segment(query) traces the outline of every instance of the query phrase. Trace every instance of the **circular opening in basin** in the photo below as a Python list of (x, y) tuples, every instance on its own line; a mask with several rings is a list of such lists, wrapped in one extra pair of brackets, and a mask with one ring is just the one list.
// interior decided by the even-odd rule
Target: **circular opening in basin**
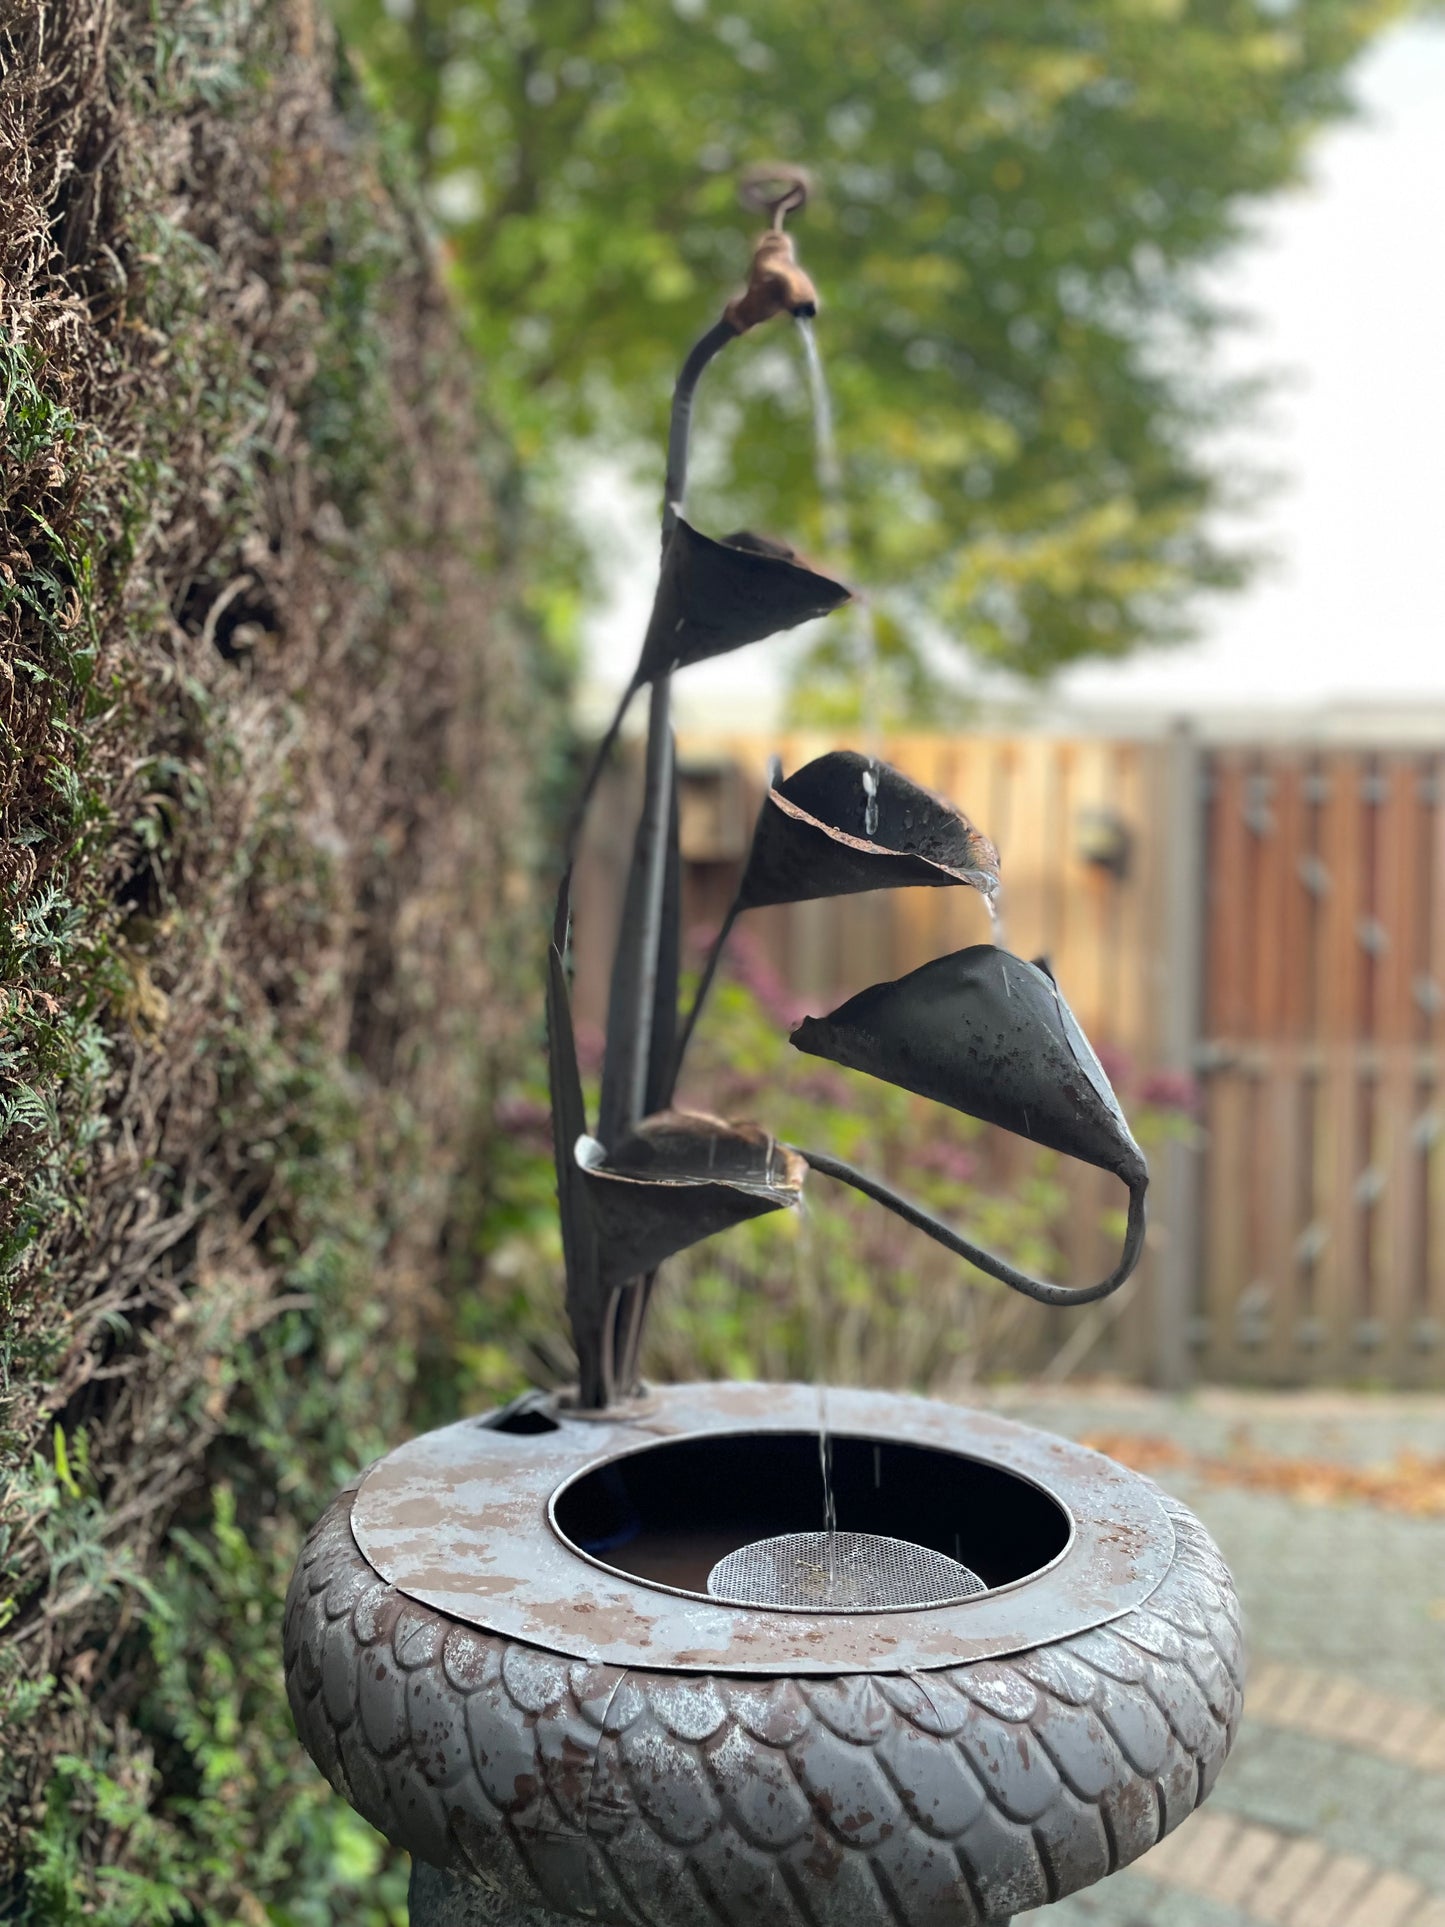
[[(665, 1441), (590, 1467), (561, 1486), (552, 1497), (551, 1515), (556, 1530), (576, 1551), (616, 1572), (655, 1585), (707, 1597), (708, 1576), (719, 1562), (748, 1544), (786, 1534), (815, 1532), (825, 1525), (828, 1496), (818, 1433), (710, 1433)], [(829, 1436), (828, 1471), (835, 1525), (840, 1532), (877, 1534), (930, 1549), (971, 1569), (990, 1591), (1034, 1574), (1058, 1559), (1072, 1536), (1070, 1516), (1057, 1500), (1033, 1482), (991, 1463), (931, 1447), (841, 1433)]]

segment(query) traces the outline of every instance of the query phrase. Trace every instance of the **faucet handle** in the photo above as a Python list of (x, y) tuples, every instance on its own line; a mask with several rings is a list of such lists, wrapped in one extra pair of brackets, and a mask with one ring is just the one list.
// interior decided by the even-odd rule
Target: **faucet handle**
[(784, 311), (798, 318), (810, 318), (817, 313), (818, 297), (814, 284), (796, 260), (793, 241), (782, 226), (787, 215), (805, 206), (811, 189), (811, 179), (804, 170), (791, 164), (764, 164), (749, 170), (742, 178), (738, 191), (745, 206), (770, 215), (770, 226), (755, 246), (746, 289), (726, 306), (723, 319), (739, 334)]
[(781, 230), (786, 215), (804, 208), (812, 189), (812, 178), (806, 170), (794, 163), (762, 163), (748, 169), (739, 181), (739, 197), (747, 208), (769, 214), (771, 228)]

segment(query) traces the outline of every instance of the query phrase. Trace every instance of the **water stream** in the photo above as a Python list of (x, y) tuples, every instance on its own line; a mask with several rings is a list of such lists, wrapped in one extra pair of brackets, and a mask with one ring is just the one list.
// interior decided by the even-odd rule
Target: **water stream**
[[(846, 576), (851, 546), (844, 490), (844, 474), (837, 447), (831, 396), (814, 328), (810, 319), (800, 318), (797, 323), (803, 345), (815, 430), (815, 468), (823, 514), (823, 535), (831, 564)], [(860, 716), (864, 747), (875, 756), (879, 746), (880, 718), (877, 632), (872, 606), (862, 594), (850, 606), (844, 620), (851, 620), (859, 645)], [(868, 811), (874, 819), (864, 831), (871, 836), (876, 825), (876, 801)]]
[[(823, 538), (830, 563), (846, 574), (851, 544), (844, 490), (844, 474), (837, 446), (831, 396), (813, 324), (802, 317), (797, 321), (804, 353), (815, 431), (815, 469), (822, 508)], [(797, 1249), (799, 1281), (813, 1308), (811, 1341), (818, 1406), (819, 1461), (824, 1503), (824, 1531), (831, 1535), (837, 1532), (837, 1511), (832, 1476), (833, 1451), (827, 1409), (826, 1296), (817, 1242), (805, 1203), (800, 1206)], [(863, 742), (870, 760), (862, 778), (861, 828), (865, 837), (873, 837), (878, 827), (878, 768), (881, 728), (881, 711), (877, 629), (870, 601), (861, 596), (851, 604), (849, 614), (859, 642), (859, 692)], [(999, 885), (980, 876), (978, 881), (996, 946), (1005, 944)]]
[[(823, 1500), (823, 1531), (829, 1535), (837, 1531), (836, 1500), (832, 1478), (833, 1444), (828, 1415), (827, 1296), (825, 1286), (825, 1268), (808, 1200), (804, 1196), (797, 1208), (797, 1233), (794, 1249), (796, 1293), (809, 1312), (809, 1341), (816, 1393), (819, 1466)], [(829, 1578), (834, 1577), (829, 1557)]]
[[(823, 513), (823, 536), (830, 560), (845, 573), (851, 547), (844, 491), (844, 473), (837, 447), (832, 400), (814, 328), (810, 319), (800, 318), (797, 323), (803, 346), (815, 431), (815, 469)], [(849, 612), (860, 641), (860, 706), (863, 740), (875, 770), (878, 759), (881, 706), (877, 632), (872, 606), (864, 596), (853, 602)], [(991, 923), (990, 935), (995, 946), (1006, 947), (1000, 884), (978, 878), (978, 887)], [(862, 834), (871, 837), (876, 832), (878, 817), (876, 773), (865, 772), (863, 779)]]

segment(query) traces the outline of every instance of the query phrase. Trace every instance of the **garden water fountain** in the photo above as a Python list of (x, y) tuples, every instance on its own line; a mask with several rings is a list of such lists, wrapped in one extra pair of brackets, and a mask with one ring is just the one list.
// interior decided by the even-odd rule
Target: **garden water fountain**
[[(300, 1737), (336, 1790), (413, 1859), (413, 1927), (594, 1919), (614, 1927), (966, 1927), (1009, 1919), (1101, 1879), (1145, 1852), (1208, 1795), (1241, 1713), (1242, 1652), (1233, 1585), (1201, 1524), (1147, 1481), (1094, 1452), (995, 1416), (896, 1394), (831, 1389), (823, 1447), (817, 1387), (724, 1383), (650, 1388), (638, 1377), (643, 1326), (659, 1269), (670, 1256), (751, 1216), (798, 1208), (808, 1174), (853, 1186), (1013, 1289), (1046, 1304), (1085, 1304), (1117, 1288), (1139, 1262), (1147, 1172), (1104, 1074), (1046, 967), (979, 944), (861, 993), (794, 1031), (793, 1044), (1112, 1171), (1129, 1191), (1125, 1246), (1111, 1275), (1077, 1290), (1029, 1277), (871, 1176), (822, 1151), (779, 1143), (759, 1127), (675, 1108), (677, 1073), (732, 921), (754, 907), (895, 886), (997, 888), (997, 853), (960, 811), (875, 758), (837, 751), (770, 782), (735, 903), (684, 1022), (679, 1020), (680, 887), (669, 681), (675, 671), (842, 607), (850, 593), (778, 544), (744, 534), (714, 541), (682, 519), (692, 394), (708, 361), (775, 314), (812, 315), (817, 300), (782, 223), (804, 191), (782, 180), (746, 287), (686, 358), (674, 400), (658, 594), (634, 679), (590, 771), (572, 827), (548, 960), (547, 1015), (558, 1198), (579, 1383), (569, 1395), (536, 1394), (401, 1445), (340, 1494), (307, 1539), (287, 1598), (285, 1671)], [(583, 815), (630, 696), (650, 690), (645, 788), (614, 966), (598, 1115), (586, 1115), (569, 1010), (570, 865)]]

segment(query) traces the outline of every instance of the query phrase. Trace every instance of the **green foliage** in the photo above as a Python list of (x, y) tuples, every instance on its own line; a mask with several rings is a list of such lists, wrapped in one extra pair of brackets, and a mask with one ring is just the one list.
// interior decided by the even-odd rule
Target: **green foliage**
[[(224, 1484), (214, 1492), (214, 1516), (204, 1537), (178, 1529), (144, 1624), (156, 1680), (139, 1717), (143, 1730), (162, 1736), (154, 1758), (62, 1755), (57, 1761), (31, 1872), (31, 1919), (48, 1927), (145, 1927), (166, 1921), (209, 1927), (268, 1922), (274, 1927), (326, 1927), (340, 1917), (364, 1927), (405, 1927), (405, 1868), (372, 1830), (298, 1761), (288, 1710), (275, 1688), (276, 1600), (300, 1545), (295, 1531), (272, 1527), (255, 1541), (238, 1525), (235, 1494)], [(124, 1841), (124, 1852), (85, 1878), (79, 1841), (92, 1828)]]
[[(394, 167), (330, 95), (325, 25), (286, 8), (164, 1), (141, 10), (43, 4), (0, 26), (8, 138), (0, 147), (0, 385), (7, 428), (0, 473), (0, 1695), (0, 1917), (28, 1923), (387, 1927), (404, 1919), (405, 1865), (331, 1793), (295, 1741), (281, 1679), (281, 1601), (304, 1532), (343, 1481), (408, 1428), (418, 1304), (443, 1285), (448, 1227), (475, 1213), (459, 1158), (491, 1052), (505, 1050), (513, 1025), (511, 930), (528, 897), (524, 852), (507, 884), (491, 850), (526, 795), (501, 719), (520, 678), (475, 566), (488, 533), (455, 337)], [(75, 179), (83, 133), (86, 214), (78, 227), (26, 194)], [(70, 110), (97, 48), (96, 97)]]
[(83, 1157), (90, 1143), (84, 1124), (109, 1068), (105, 1038), (95, 1016), (109, 976), (107, 945), (90, 926), (71, 886), (71, 873), (97, 848), (110, 818), (91, 773), (85, 725), (113, 699), (113, 689), (96, 684), (95, 519), (85, 513), (83, 489), (97, 451), (72, 410), (47, 391), (35, 349), (0, 335), (0, 375), (8, 458), (0, 472), (0, 517), (28, 546), (0, 569), (0, 627), (13, 626), (24, 639), (7, 664), (27, 698), (0, 721), (0, 790), (24, 789), (31, 809), (0, 867), (0, 878), (19, 887), (0, 896), (0, 1379), (38, 1363), (29, 1334), (11, 1317), (14, 1269), (42, 1223), (72, 1206), (67, 1167)]
[[(409, 122), (484, 364), (486, 400), (545, 492), (576, 449), (637, 449), (658, 475), (665, 406), (680, 354), (742, 277), (751, 222), (737, 207), (733, 180), (743, 165), (782, 158), (808, 163), (821, 190), (798, 226), (803, 254), (824, 295), (819, 329), (839, 408), (852, 564), (884, 608), (882, 647), (896, 698), (919, 700), (920, 636), (945, 631), (971, 652), (1029, 674), (1177, 634), (1188, 589), (1237, 580), (1243, 558), (1223, 552), (1205, 526), (1224, 489), (1198, 436), (1228, 400), (1200, 380), (1201, 351), (1217, 322), (1193, 274), (1241, 234), (1253, 203), (1296, 178), (1308, 138), (1344, 108), (1348, 64), (1404, 0), (1089, 0), (980, 0), (962, 9), (933, 1), (811, 0), (785, 7), (752, 1), (337, 0), (373, 84)], [(708, 520), (749, 520), (824, 547), (799, 349), (777, 324), (732, 350), (707, 378), (705, 468), (735, 479), (704, 490)], [(825, 673), (813, 705), (857, 707), (848, 676), (860, 639), (835, 623), (809, 680)]]
[[(378, 1162), (404, 1175), (421, 1149), (405, 1116), (378, 1139), (324, 1054), (297, 1056), (239, 1026), (223, 1039), (223, 1125), (241, 1132), (261, 1125), (272, 1200), (266, 1254), (278, 1271), (275, 1309), (251, 1332), (246, 1303), (210, 1305), (212, 1367), (169, 1423), (202, 1429), (224, 1409), (224, 1429), (210, 1451), (210, 1515), (171, 1529), (159, 1565), (147, 1571), (112, 1522), (92, 1466), (87, 1435), (54, 1429), (51, 1454), (7, 1492), (7, 1511), (47, 1571), (49, 1608), (126, 1627), (111, 1673), (145, 1682), (143, 1693), (106, 1725), (87, 1720), (88, 1749), (55, 1760), (42, 1823), (32, 1843), (24, 1919), (40, 1927), (132, 1927), (172, 1921), (198, 1927), (269, 1922), (275, 1927), (403, 1926), (406, 1865), (326, 1787), (296, 1744), (280, 1678), (281, 1602), (305, 1529), (347, 1475), (386, 1448), (404, 1427), (413, 1363), (395, 1336), (377, 1353), (390, 1311), (374, 1290), (386, 1225), (356, 1212)], [(80, 1712), (80, 1688), (18, 1676), (9, 1650), (0, 1646), (0, 1702), (17, 1722), (49, 1702), (53, 1718)], [(404, 1180), (394, 1194), (398, 1213), (407, 1207)]]

